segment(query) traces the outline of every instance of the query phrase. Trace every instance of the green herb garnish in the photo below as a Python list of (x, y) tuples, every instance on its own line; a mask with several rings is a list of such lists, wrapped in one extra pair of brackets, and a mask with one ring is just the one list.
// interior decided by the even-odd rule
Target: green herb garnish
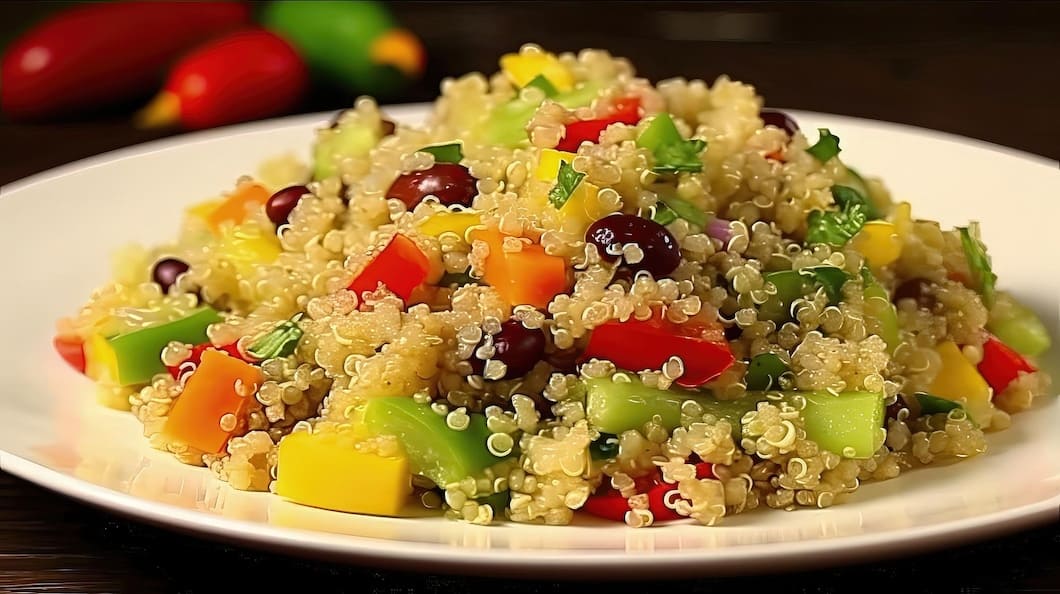
[(840, 138), (834, 135), (826, 128), (818, 128), (820, 136), (819, 141), (805, 150), (820, 162), (824, 163), (835, 157), (841, 152), (840, 144)]
[(837, 247), (842, 247), (862, 228), (867, 219), (864, 207), (859, 204), (851, 204), (839, 211), (826, 211), (814, 210), (808, 215), (806, 240), (808, 244), (822, 243)]
[(455, 142), (444, 144), (427, 146), (422, 148), (417, 151), (432, 154), (436, 163), (458, 163), (463, 159), (462, 146), (461, 142)]
[(702, 171), (703, 165), (698, 156), (707, 145), (706, 141), (699, 139), (686, 140), (681, 136), (669, 114), (663, 113), (654, 117), (637, 139), (637, 146), (649, 149), (654, 157), (655, 165), (651, 170), (657, 173), (696, 172)]
[(820, 265), (801, 269), (800, 274), (812, 279), (823, 287), (831, 303), (836, 303), (840, 302), (842, 295), (842, 288), (849, 279), (845, 271), (837, 267), (828, 265)]
[(551, 98), (558, 95), (558, 91), (552, 83), (543, 75), (539, 74), (526, 84), (525, 87), (534, 87), (542, 90), (547, 98)]
[(675, 196), (660, 196), (660, 201), (672, 210), (676, 215), (692, 224), (696, 225), (702, 229), (706, 228), (708, 220), (707, 214), (702, 210), (691, 203)]
[(774, 389), (779, 389), (779, 377), (790, 370), (788, 366), (778, 355), (771, 353), (762, 353), (752, 358), (748, 365), (745, 377), (746, 389), (760, 391)]
[(287, 356), (292, 354), (304, 333), (297, 324), (303, 315), (300, 313), (288, 320), (280, 323), (271, 331), (256, 341), (246, 352), (257, 359), (263, 360)]
[(549, 202), (558, 210), (562, 208), (570, 198), (577, 187), (585, 176), (585, 174), (575, 171), (573, 166), (565, 161), (561, 160), (558, 172), (556, 185), (550, 191), (548, 195)]
[(915, 393), (915, 397), (920, 406), (921, 415), (927, 415), (941, 413), (947, 413), (955, 409), (964, 407), (958, 402), (925, 393)]
[(664, 202), (660, 201), (656, 204), (654, 215), (650, 219), (662, 225), (667, 225), (678, 219), (678, 214)]
[(449, 287), (455, 284), (460, 287), (470, 284), (483, 284), (480, 279), (476, 279), (470, 275), (468, 271), (457, 273), (446, 272), (437, 283), (439, 287)]
[(853, 204), (861, 204), (868, 220), (873, 220), (882, 218), (874, 203), (865, 195), (860, 191), (850, 186), (832, 185), (831, 192), (835, 201), (841, 208), (845, 208)]
[(982, 297), (984, 304), (989, 308), (993, 306), (995, 294), (995, 286), (997, 277), (992, 270), (990, 259), (982, 242), (978, 239), (979, 235), (978, 223), (973, 222), (967, 227), (959, 228), (962, 246), (977, 289)]

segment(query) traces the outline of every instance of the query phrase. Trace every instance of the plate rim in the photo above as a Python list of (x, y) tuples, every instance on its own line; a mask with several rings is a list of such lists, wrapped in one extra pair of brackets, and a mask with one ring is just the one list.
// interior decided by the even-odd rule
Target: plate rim
[[(646, 576), (645, 569), (666, 571), (670, 577), (789, 571), (894, 557), (1014, 532), (1060, 519), (1060, 495), (973, 517), (942, 521), (924, 526), (810, 540), (750, 544), (727, 548), (670, 550), (635, 553), (625, 550), (583, 550), (492, 548), (475, 555), (437, 555), (441, 552), (463, 551), (445, 544), (401, 541), (288, 528), (228, 518), (142, 498), (86, 481), (0, 449), (0, 470), (82, 503), (157, 526), (251, 547), (363, 565), (374, 563), (388, 568), (410, 570), (405, 564), (415, 559), (414, 571), (542, 578), (539, 572), (548, 570), (547, 577), (594, 579), (623, 579)], [(14, 181), (0, 187), (0, 200), (18, 191), (71, 174), (153, 152), (241, 135), (322, 124), (335, 110), (269, 119), (171, 136), (121, 148), (77, 160)], [(965, 136), (907, 124), (803, 110), (785, 110), (797, 117), (804, 116), (836, 123), (850, 122), (867, 129), (888, 129), (986, 151), (1056, 170), (1058, 161), (1021, 150)], [(397, 118), (422, 116), (431, 103), (413, 103), (380, 107)]]

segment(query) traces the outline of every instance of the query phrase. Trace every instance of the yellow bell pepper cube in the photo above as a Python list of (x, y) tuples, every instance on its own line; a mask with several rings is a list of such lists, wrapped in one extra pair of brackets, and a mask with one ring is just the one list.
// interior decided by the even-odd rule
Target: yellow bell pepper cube
[[(603, 209), (596, 198), (599, 188), (587, 181), (583, 180), (560, 210), (563, 221), (563, 226), (568, 230), (578, 234), (584, 234), (585, 230), (595, 221), (610, 213)], [(540, 153), (538, 164), (534, 176), (539, 180), (555, 184), (561, 162), (572, 163), (576, 155), (572, 153), (550, 149), (543, 149)]]
[(354, 437), (348, 433), (319, 433), (297, 432), (285, 437), (280, 443), (278, 451), (276, 493), (282, 497), (300, 504), (337, 511), (386, 516), (399, 515), (412, 491), (408, 460), (405, 456), (383, 457), (373, 453), (358, 452), (354, 447)]
[(971, 418), (983, 428), (988, 427), (992, 419), (994, 407), (991, 402), (992, 392), (988, 384), (975, 367), (964, 355), (956, 344), (951, 341), (947, 341), (938, 345), (935, 349), (942, 361), (941, 369), (929, 389), (932, 395), (961, 403)]
[(558, 175), (561, 161), (565, 161), (569, 164), (573, 162), (576, 154), (568, 152), (551, 149), (541, 149), (539, 156), (538, 166), (535, 170), (535, 177), (540, 180), (555, 183)]
[(572, 90), (575, 82), (573, 76), (567, 68), (561, 64), (554, 54), (543, 52), (508, 54), (501, 57), (500, 66), (511, 82), (520, 88), (525, 86), (539, 75), (543, 76), (560, 92), (566, 92)]
[(853, 239), (853, 247), (867, 259), (871, 267), (878, 269), (886, 266), (897, 260), (901, 253), (902, 241), (897, 232), (897, 228), (895, 224), (883, 221), (868, 221)]
[(418, 228), (423, 234), (439, 237), (444, 233), (450, 232), (464, 238), (469, 228), (481, 224), (481, 214), (474, 211), (443, 211), (432, 215), (419, 223)]
[(186, 215), (201, 219), (205, 222), (211, 213), (213, 213), (224, 201), (224, 199), (212, 199), (197, 203), (185, 209)]
[(84, 343), (85, 359), (85, 375), (97, 382), (101, 383), (118, 384), (118, 368), (116, 355), (108, 340), (102, 335), (97, 333), (89, 337)]
[(262, 230), (245, 226), (237, 226), (227, 230), (218, 243), (218, 256), (233, 265), (242, 278), (252, 278), (255, 266), (272, 263), (282, 251), (278, 240), (274, 234), (267, 233)]

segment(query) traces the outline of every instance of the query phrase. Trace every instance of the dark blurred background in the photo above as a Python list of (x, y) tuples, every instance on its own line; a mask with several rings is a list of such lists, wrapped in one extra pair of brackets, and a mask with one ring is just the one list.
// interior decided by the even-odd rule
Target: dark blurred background
[[(948, 131), (1060, 159), (1060, 117), (1056, 117), (1060, 87), (1060, 2), (957, 3), (845, 2), (800, 2), (710, 3), (405, 2), (387, 4), (399, 22), (419, 36), (428, 51), (425, 77), (386, 101), (409, 102), (432, 99), (442, 78), (474, 70), (494, 72), (498, 56), (532, 40), (555, 52), (597, 46), (631, 59), (642, 75), (654, 80), (675, 76), (711, 80), (723, 73), (754, 84), (769, 104), (900, 122)], [(290, 559), (218, 545), (148, 527), (84, 507), (0, 472), (0, 592), (203, 592), (227, 589), (270, 591), (283, 574), (319, 592), (557, 592), (563, 587), (552, 583), (502, 582), (365, 570)], [(902, 592), (1060, 592), (1060, 527), (1053, 525), (1014, 536), (897, 561), (787, 576), (703, 581), (654, 587), (696, 592), (781, 590), (787, 592), (844, 592), (871, 586)], [(57, 121), (19, 124), (0, 118), (0, 184), (67, 162), (173, 132), (133, 128), (130, 114), (146, 100), (147, 96)], [(34, 24), (73, 2), (0, 2), (0, 47)], [(354, 95), (318, 85), (295, 111), (332, 110), (351, 104)]]
[[(1060, 89), (1060, 2), (961, 3), (849, 2), (650, 2), (572, 3), (550, 2), (396, 2), (387, 4), (398, 21), (423, 39), (429, 65), (422, 79), (385, 99), (391, 103), (431, 100), (442, 77), (474, 70), (495, 72), (498, 56), (532, 40), (555, 52), (596, 46), (632, 59), (640, 74), (653, 80), (676, 76), (712, 80), (720, 74), (753, 83), (769, 104), (900, 122), (957, 133), (1056, 158), (1060, 157), (1060, 120), (1055, 112)], [(0, 120), (0, 184), (65, 162), (160, 136), (169, 132), (136, 130), (129, 122), (131, 113), (146, 97), (57, 123), (25, 124)], [(74, 2), (0, 2), (0, 46), (36, 22)], [(337, 109), (350, 103), (354, 95), (317, 85), (296, 111)]]

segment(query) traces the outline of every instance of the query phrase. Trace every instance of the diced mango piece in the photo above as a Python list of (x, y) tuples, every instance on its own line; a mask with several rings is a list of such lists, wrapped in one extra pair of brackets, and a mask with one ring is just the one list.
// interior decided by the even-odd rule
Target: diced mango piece
[(512, 83), (519, 87), (524, 87), (539, 75), (543, 76), (560, 92), (570, 91), (574, 86), (574, 78), (570, 71), (558, 60), (554, 54), (543, 52), (508, 54), (501, 57), (500, 66)]
[(398, 515), (412, 491), (408, 459), (404, 456), (386, 457), (357, 451), (354, 447), (354, 438), (348, 433), (320, 433), (296, 432), (285, 437), (280, 443), (278, 452), (276, 493), (296, 503), (337, 511), (387, 516)]
[(983, 428), (988, 427), (992, 419), (994, 407), (991, 402), (992, 392), (988, 384), (975, 367), (964, 355), (955, 343), (948, 341), (937, 345), (936, 350), (942, 360), (942, 367), (930, 387), (930, 393), (935, 396), (961, 403), (971, 418)]
[(566, 262), (563, 258), (546, 254), (544, 248), (538, 244), (524, 245), (520, 252), (506, 252), (503, 247), (505, 236), (496, 230), (478, 229), (472, 231), (472, 238), (486, 242), (489, 247), (489, 254), (486, 259), (483, 280), (495, 289), (511, 305), (527, 304), (540, 308), (546, 308), (553, 297), (568, 290), (570, 284), (568, 280)]
[(464, 239), (469, 228), (481, 223), (481, 214), (473, 211), (443, 211), (432, 215), (419, 223), (418, 228), (423, 234), (439, 237), (444, 233), (454, 233)]
[(84, 342), (85, 362), (85, 372), (87, 376), (99, 383), (118, 384), (118, 368), (117, 359), (113, 349), (107, 339), (102, 334), (94, 334)]
[(216, 349), (208, 349), (203, 352), (199, 366), (189, 377), (181, 394), (176, 400), (163, 427), (163, 434), (168, 438), (209, 453), (223, 452), (230, 437), (245, 424), (244, 413), (248, 403), (262, 383), (263, 377), (259, 368)]
[(233, 265), (238, 273), (245, 278), (253, 277), (254, 267), (258, 265), (272, 263), (282, 251), (278, 240), (274, 234), (266, 233), (262, 230), (245, 226), (238, 226), (227, 230), (218, 243), (218, 255)]
[(249, 210), (254, 207), (264, 205), (270, 197), (268, 190), (262, 185), (251, 182), (243, 182), (222, 202), (204, 218), (214, 232), (218, 232), (225, 223), (239, 224), (243, 222)]
[(902, 241), (897, 232), (897, 228), (895, 224), (883, 221), (868, 221), (852, 240), (854, 248), (864, 255), (871, 266), (876, 269), (884, 267), (896, 261), (900, 257), (902, 246)]

